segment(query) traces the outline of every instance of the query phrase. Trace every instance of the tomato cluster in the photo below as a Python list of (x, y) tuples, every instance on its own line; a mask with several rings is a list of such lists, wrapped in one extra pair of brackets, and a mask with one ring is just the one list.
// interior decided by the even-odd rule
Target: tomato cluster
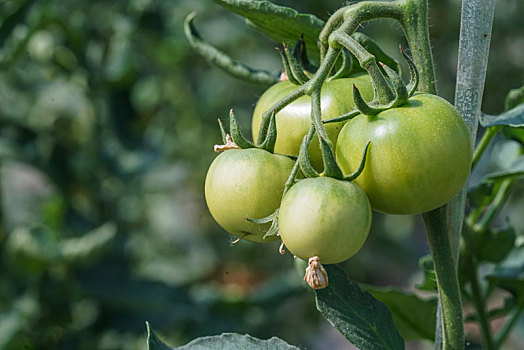
[[(442, 98), (426, 94), (415, 94), (404, 104), (383, 110), (375, 115), (360, 114), (346, 122), (326, 124), (327, 135), (335, 146), (336, 162), (345, 176), (357, 171), (363, 160), (362, 150), (371, 142), (363, 170), (353, 182), (324, 176), (304, 179), (296, 170), (294, 158), (298, 155), (301, 144), (311, 125), (310, 97), (305, 96), (286, 106), (275, 115), (277, 133), (274, 153), (255, 148), (224, 151), (213, 161), (206, 178), (205, 191), (208, 207), (215, 220), (227, 231), (243, 239), (256, 242), (274, 241), (280, 237), (290, 252), (304, 260), (314, 257), (326, 264), (338, 263), (350, 258), (361, 248), (369, 233), (371, 222), (371, 209), (389, 214), (418, 214), (438, 208), (451, 199), (461, 188), (469, 175), (472, 153), (469, 134), (466, 125), (454, 107)], [(358, 86), (362, 97), (368, 100), (373, 96), (373, 87), (367, 74), (351, 78), (335, 79), (324, 84), (321, 93), (322, 119), (334, 118), (354, 110), (353, 85)], [(268, 89), (260, 98), (253, 115), (253, 138), (256, 142), (263, 113), (297, 87), (288, 82), (281, 82)], [(318, 138), (314, 137), (306, 155), (314, 169), (321, 170), (323, 165), (323, 154), (320, 150)], [(277, 225), (278, 231), (268, 232)]]

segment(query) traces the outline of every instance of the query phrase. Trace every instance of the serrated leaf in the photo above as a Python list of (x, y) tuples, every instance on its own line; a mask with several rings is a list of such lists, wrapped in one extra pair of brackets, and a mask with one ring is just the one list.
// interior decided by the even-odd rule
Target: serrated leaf
[(270, 2), (266, 1), (228, 0), (213, 0), (217, 3), (233, 12), (245, 17), (247, 24), (277, 42), (284, 42), (290, 46), (293, 47), (302, 34), (305, 43), (308, 56), (318, 62), (319, 60), (319, 51), (317, 41), (320, 32), (325, 22), (313, 15), (300, 13), (294, 9), (276, 5)]
[[(198, 338), (183, 346), (174, 349), (181, 350), (220, 350), (224, 349), (233, 350), (299, 350), (299, 348), (288, 344), (284, 341), (278, 338), (274, 337), (267, 340), (263, 340), (255, 338), (249, 335), (243, 335), (232, 333), (224, 333), (217, 336), (211, 336)], [(159, 348), (159, 350), (165, 350), (160, 348)]]
[(493, 273), (487, 276), (487, 278), (491, 284), (507, 290), (513, 294), (517, 299), (520, 305), (524, 305), (524, 244), (512, 250), (504, 260), (496, 266)]
[(498, 115), (481, 114), (480, 119), (480, 124), (484, 127), (490, 127), (498, 125), (508, 126), (517, 128), (524, 127), (524, 104), (521, 104), (508, 111)]
[(394, 324), (391, 313), (383, 303), (374, 298), (370, 293), (362, 291), (356, 283), (349, 280), (342, 269), (335, 265), (325, 265), (329, 279), (329, 286), (315, 291), (317, 308), (330, 323), (355, 346), (364, 350), (405, 349), (404, 341)]
[(515, 230), (510, 227), (503, 230), (489, 230), (477, 233), (475, 239), (476, 243), (476, 247), (475, 251), (479, 261), (498, 262), (504, 259), (509, 252), (514, 246), (516, 235)]
[(395, 325), (404, 339), (408, 340), (427, 339), (433, 341), (435, 331), (437, 302), (436, 298), (428, 299), (423, 299), (412, 293), (407, 293), (391, 288), (380, 288), (372, 286), (365, 286), (361, 285), (361, 287), (370, 293), (377, 299), (385, 304), (391, 312)]
[(147, 344), (148, 350), (173, 350), (163, 342), (160, 339), (155, 333), (152, 329), (149, 323), (150, 322), (146, 322), (147, 334)]

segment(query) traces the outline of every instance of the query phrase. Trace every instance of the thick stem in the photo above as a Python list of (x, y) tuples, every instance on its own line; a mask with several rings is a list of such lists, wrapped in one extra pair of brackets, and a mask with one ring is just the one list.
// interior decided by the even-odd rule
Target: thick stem
[[(475, 142), (485, 79), (488, 59), (491, 34), (495, 5), (496, 0), (463, 0), (462, 8), (457, 77), (455, 97), (455, 106), (467, 124), (473, 144)], [(461, 226), (463, 222), (467, 183), (459, 194), (449, 203), (451, 216), (451, 221), (455, 255), (458, 255)]]
[[(485, 79), (488, 59), (491, 34), (495, 5), (496, 0), (463, 0), (462, 9), (456, 87), (455, 96), (455, 106), (461, 114), (467, 125), (470, 132), (472, 142), (475, 142)], [(458, 195), (449, 203), (451, 218), (451, 232), (453, 239), (455, 256), (458, 255), (461, 228), (463, 222), (467, 188), (467, 183)]]
[(458, 350), (464, 348), (464, 336), (462, 310), (462, 305), (460, 295), (459, 284), (455, 267), (455, 262), (449, 239), (448, 230), (448, 218), (446, 207), (441, 207), (431, 212), (424, 214), (424, 219), (428, 236), (428, 241), (433, 259), (439, 294), (439, 299), (441, 307), (442, 325), (442, 349)]
[(328, 38), (331, 33), (340, 26), (340, 25), (344, 20), (344, 13), (347, 7), (344, 7), (337, 10), (334, 14), (330, 16), (322, 30), (319, 35), (319, 42), (321, 62), (323, 62), (325, 56), (328, 49)]
[(329, 18), (325, 26), (319, 36), (319, 41), (321, 53), (325, 52), (328, 47), (329, 35), (343, 23), (344, 31), (350, 34), (356, 31), (356, 30), (361, 23), (375, 19), (382, 18), (386, 18), (399, 19), (401, 15), (401, 6), (404, 0), (399, 0), (388, 2), (372, 1), (363, 1), (349, 5), (338, 10)]
[(427, 11), (427, 0), (404, 0), (402, 16), (400, 20), (405, 32), (411, 51), (412, 58), (420, 74), (420, 80), (418, 90), (426, 93), (437, 94), (437, 89), (429, 33)]

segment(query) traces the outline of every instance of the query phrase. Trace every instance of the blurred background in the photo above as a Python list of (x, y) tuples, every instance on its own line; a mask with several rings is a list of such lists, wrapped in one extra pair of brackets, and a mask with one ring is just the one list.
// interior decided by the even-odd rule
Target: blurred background
[[(7, 0), (0, 4), (0, 349), (145, 349), (145, 321), (149, 321), (167, 343), (176, 347), (200, 336), (230, 332), (247, 333), (260, 338), (279, 337), (294, 345), (315, 349), (346, 349), (349, 345), (315, 310), (313, 293), (304, 287), (290, 254), (278, 254), (278, 243), (259, 245), (246, 242), (230, 245), (234, 238), (216, 225), (207, 210), (202, 189), (206, 171), (214, 156), (213, 145), (221, 141), (216, 119), (227, 117), (229, 109), (234, 107), (247, 135), (254, 104), (264, 89), (236, 80), (209, 66), (189, 46), (183, 32), (184, 17), (197, 10), (196, 24), (205, 39), (237, 59), (257, 68), (278, 72), (282, 67), (273, 42), (247, 27), (242, 19), (207, 0), (177, 0), (61, 1)], [(344, 265), (351, 278), (362, 283), (412, 290), (422, 279), (417, 260), (428, 253), (421, 218), (413, 216), (387, 216), (375, 214), (371, 234), (363, 249)], [(502, 113), (506, 91), (524, 84), (524, 2), (507, 0), (497, 5), (483, 108), (489, 114)], [(431, 33), (440, 94), (453, 102), (461, 2), (457, 0), (430, 0)], [(389, 21), (378, 21), (361, 28), (391, 54), (398, 57), (398, 43), (405, 43), (399, 26)], [(507, 166), (514, 144), (498, 138), (471, 181), (479, 180), (483, 172)], [(524, 187), (520, 184), (499, 220), (509, 219), (522, 237), (524, 233)], [(274, 2), (326, 18), (344, 2), (303, 0)], [(522, 320), (511, 341), (515, 344), (524, 341), (524, 324)], [(473, 344), (478, 331), (470, 326), (467, 330)], [(410, 344), (411, 349), (426, 349), (428, 344)]]

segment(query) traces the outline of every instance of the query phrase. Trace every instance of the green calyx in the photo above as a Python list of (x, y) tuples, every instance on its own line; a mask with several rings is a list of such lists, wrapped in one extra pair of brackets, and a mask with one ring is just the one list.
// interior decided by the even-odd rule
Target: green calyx
[(242, 149), (257, 148), (273, 153), (277, 137), (277, 132), (275, 118), (275, 113), (271, 114), (269, 125), (266, 131), (266, 134), (260, 144), (256, 145), (246, 139), (242, 132), (232, 108), (230, 111), (230, 121), (229, 128), (230, 134), (227, 134), (220, 119), (218, 120), (223, 142), (226, 144), (229, 142), (228, 135), (230, 135), (232, 143), (230, 148), (238, 148)]
[(311, 65), (307, 57), (305, 43), (301, 37), (297, 42), (294, 48), (291, 51), (286, 44), (282, 42), (283, 50), (277, 47), (276, 49), (281, 57), (285, 74), (290, 82), (296, 85), (301, 85), (305, 83), (309, 80), (308, 74), (311, 74), (317, 69)]
[(366, 144), (359, 167), (355, 172), (346, 177), (344, 177), (342, 172), (337, 163), (331, 148), (324, 139), (320, 138), (320, 144), (322, 152), (324, 166), (324, 170), (322, 173), (318, 173), (310, 164), (307, 151), (311, 142), (314, 131), (314, 127), (312, 126), (309, 133), (304, 138), (298, 156), (297, 162), (303, 175), (307, 178), (324, 177), (331, 177), (339, 180), (352, 181), (356, 179), (363, 171), (365, 166), (368, 150), (371, 144), (371, 140)]
[(265, 240), (271, 237), (276, 236), (277, 236), (279, 232), (278, 221), (279, 209), (277, 209), (277, 210), (268, 216), (260, 219), (244, 218), (248, 221), (252, 223), (259, 224), (263, 224), (271, 222), (271, 225), (267, 232), (264, 234), (263, 239)]
[[(375, 88), (375, 95), (373, 100), (369, 103), (365, 102), (355, 85), (353, 96), (356, 108), (361, 113), (367, 115), (375, 115), (385, 110), (405, 104), (415, 92), (418, 86), (419, 80), (419, 75), (416, 66), (408, 55), (400, 47), (400, 51), (409, 67), (410, 71), (410, 81), (406, 86), (399, 74), (387, 65), (381, 63), (382, 68), (386, 74), (387, 78), (380, 71), (381, 79), (374, 79), (374, 76), (371, 76), (372, 82)], [(394, 94), (393, 96), (386, 96), (380, 92), (392, 87)]]

